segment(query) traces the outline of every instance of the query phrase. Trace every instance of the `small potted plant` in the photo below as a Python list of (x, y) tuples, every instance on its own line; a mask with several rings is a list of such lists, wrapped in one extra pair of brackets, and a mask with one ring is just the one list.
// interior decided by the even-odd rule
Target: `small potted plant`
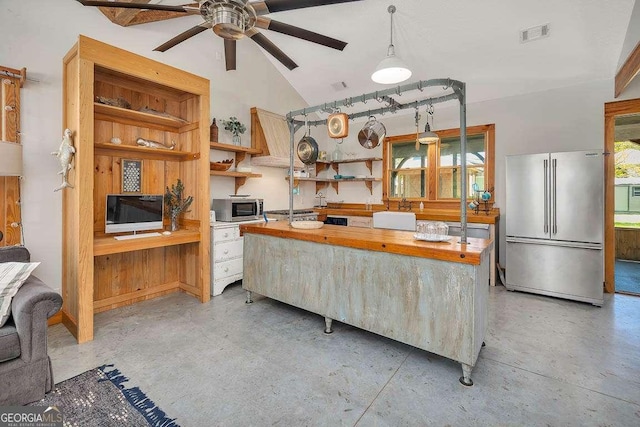
[(231, 132), (233, 136), (232, 142), (236, 145), (241, 145), (241, 139), (240, 134), (243, 134), (246, 130), (246, 126), (239, 122), (237, 118), (232, 116), (227, 120), (223, 120), (224, 129)]
[(164, 198), (164, 202), (167, 208), (166, 214), (169, 216), (171, 223), (171, 231), (178, 231), (178, 217), (183, 212), (188, 212), (187, 210), (193, 200), (193, 196), (183, 197), (184, 187), (180, 179), (178, 179), (176, 184), (171, 186), (171, 190), (167, 186)]

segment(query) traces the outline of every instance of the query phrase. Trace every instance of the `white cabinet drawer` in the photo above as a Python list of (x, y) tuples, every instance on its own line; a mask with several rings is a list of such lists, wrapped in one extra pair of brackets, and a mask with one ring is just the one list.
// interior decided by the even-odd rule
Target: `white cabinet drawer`
[(238, 259), (233, 259), (228, 261), (216, 262), (213, 267), (214, 271), (214, 281), (227, 277), (232, 275), (241, 274), (243, 270), (243, 262), (242, 258)]
[(227, 227), (218, 229), (214, 228), (213, 233), (213, 239), (215, 243), (224, 241), (233, 240), (240, 237), (239, 230), (239, 226), (235, 226), (231, 227)]
[(243, 238), (239, 238), (239, 239), (231, 241), (227, 241), (220, 243), (216, 243), (213, 245), (214, 257), (215, 262), (222, 260), (240, 257), (241, 258), (243, 254)]

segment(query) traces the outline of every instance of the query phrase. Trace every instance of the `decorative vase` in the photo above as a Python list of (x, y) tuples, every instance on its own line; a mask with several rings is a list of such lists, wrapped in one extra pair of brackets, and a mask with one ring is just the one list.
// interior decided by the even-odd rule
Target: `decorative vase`
[(239, 135), (233, 135), (232, 141), (234, 146), (235, 145), (240, 146), (241, 144), (241, 136)]
[(174, 232), (179, 230), (178, 217), (178, 215), (174, 215), (176, 216), (171, 216), (170, 231)]

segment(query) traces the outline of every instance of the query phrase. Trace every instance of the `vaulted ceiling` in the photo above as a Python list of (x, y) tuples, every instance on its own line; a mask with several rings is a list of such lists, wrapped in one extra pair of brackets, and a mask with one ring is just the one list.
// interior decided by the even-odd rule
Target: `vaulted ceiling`
[[(389, 4), (395, 4), (397, 8), (394, 18), (394, 43), (397, 53), (414, 71), (410, 81), (450, 77), (467, 83), (468, 103), (573, 85), (588, 81), (614, 78), (635, 0), (600, 1), (596, 0), (401, 0), (365, 0), (355, 2), (269, 14), (271, 18), (348, 42), (342, 52), (277, 33), (264, 31), (265, 35), (300, 65), (291, 71), (265, 53), (283, 75), (310, 105), (388, 88), (371, 81), (370, 76), (379, 61), (385, 57), (389, 40)], [(102, 9), (110, 19), (125, 25), (175, 17), (164, 12), (121, 10)], [(157, 40), (158, 45), (203, 21), (200, 16), (183, 16), (166, 22), (166, 39)], [(222, 41), (209, 30), (183, 42), (222, 52)], [(550, 37), (526, 43), (520, 43), (519, 30), (549, 23)], [(171, 5), (188, 4), (178, 0), (154, 0), (150, 2)], [(211, 65), (224, 67), (224, 62)], [(171, 49), (181, 49), (181, 44)]]

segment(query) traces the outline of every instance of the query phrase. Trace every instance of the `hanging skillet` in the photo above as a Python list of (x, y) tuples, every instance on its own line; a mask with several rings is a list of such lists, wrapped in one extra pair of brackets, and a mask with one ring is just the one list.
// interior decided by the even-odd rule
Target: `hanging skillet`
[(299, 159), (306, 165), (313, 164), (317, 161), (318, 157), (319, 150), (318, 145), (314, 138), (310, 137), (310, 129), (305, 118), (306, 131), (304, 136), (299, 142), (297, 146), (297, 154)]
[(358, 136), (359, 143), (365, 148), (372, 149), (378, 146), (384, 139), (386, 135), (386, 129), (384, 125), (380, 122), (376, 120), (375, 116), (370, 116), (369, 119), (362, 129), (359, 131)]

